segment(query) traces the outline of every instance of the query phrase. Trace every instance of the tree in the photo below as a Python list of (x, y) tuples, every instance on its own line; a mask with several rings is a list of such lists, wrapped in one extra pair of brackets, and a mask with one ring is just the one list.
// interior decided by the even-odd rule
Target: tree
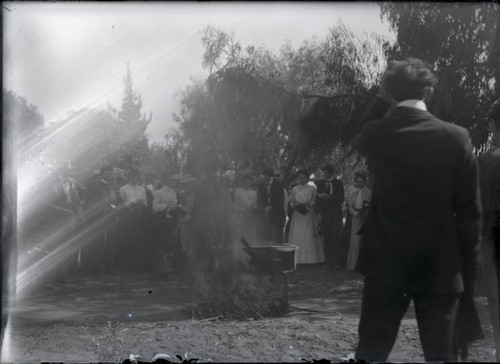
[[(192, 85), (184, 91), (182, 102), (183, 109), (179, 118), (180, 128), (188, 144), (187, 161), (190, 168), (200, 164), (214, 168), (237, 168), (250, 165), (254, 171), (260, 171), (265, 165), (283, 169), (288, 177), (298, 166), (314, 168), (324, 163), (339, 145), (345, 149), (350, 149), (349, 142), (353, 135), (352, 124), (369, 99), (383, 59), (382, 40), (377, 38), (358, 39), (341, 21), (332, 28), (326, 38), (319, 40), (315, 38), (304, 42), (296, 51), (288, 44), (284, 45), (277, 55), (268, 50), (251, 46), (244, 48), (231, 35), (210, 27), (203, 31), (202, 40), (206, 48), (202, 64), (212, 71), (205, 84), (200, 83)], [(201, 148), (209, 148), (205, 154)]]
[(139, 93), (134, 89), (133, 84), (133, 80), (130, 65), (130, 63), (127, 63), (126, 72), (123, 80), (124, 84), (124, 97), (123, 95), (121, 110), (118, 112), (119, 120), (126, 123), (140, 122), (143, 116), (141, 113), (142, 103), (142, 99)]
[(434, 66), (439, 80), (435, 93), (433, 102), (429, 105), (431, 111), (439, 117), (470, 129), (473, 143), (479, 152), (487, 148), (488, 132), (486, 126), (485, 112), (492, 100), (500, 94), (499, 32), (498, 28), (500, 13), (497, 4), (485, 2), (467, 4), (463, 3), (385, 2), (381, 4), (381, 17), (387, 20), (393, 30), (397, 32), (397, 40), (394, 45), (385, 48), (388, 59), (399, 59), (410, 56), (423, 59)]
[(184, 152), (186, 148), (184, 138), (178, 129), (171, 129), (165, 137), (165, 141), (163, 144), (153, 143), (150, 148), (151, 154), (151, 158), (150, 163), (153, 168), (160, 176), (166, 173), (169, 175), (177, 174), (183, 172), (186, 162)]
[[(363, 109), (363, 104), (370, 101), (374, 83), (380, 70), (380, 61), (383, 57), (381, 39), (357, 39), (344, 24), (338, 23), (324, 39), (312, 39), (305, 42), (296, 50), (287, 42), (276, 55), (265, 48), (243, 47), (229, 34), (211, 27), (205, 28), (202, 33), (202, 40), (205, 47), (203, 66), (210, 70), (210, 75), (205, 82), (194, 82), (183, 90), (181, 114), (176, 116), (181, 136), (173, 142), (183, 153), (186, 171), (192, 174), (209, 176), (200, 186), (192, 215), (193, 231), (193, 249), (189, 254), (198, 296), (205, 301), (210, 311), (217, 315), (225, 308), (236, 308), (241, 311), (258, 309), (266, 312), (264, 283), (254, 277), (248, 264), (242, 257), (237, 224), (232, 224), (232, 204), (226, 187), (215, 182), (214, 173), (230, 169), (247, 170), (259, 175), (264, 166), (283, 169), (286, 179), (292, 176), (295, 169), (306, 167), (313, 169), (332, 159), (344, 163), (350, 150), (349, 141), (353, 134), (351, 126)], [(265, 306), (258, 307), (259, 300)]]
[(3, 123), (14, 129), (13, 138), (16, 140), (15, 145), (22, 147), (29, 144), (29, 140), (33, 139), (44, 125), (44, 118), (39, 112), (37, 106), (30, 104), (24, 97), (16, 95), (13, 91), (4, 89), (2, 98), (3, 98), (2, 108), (3, 112)]
[[(110, 105), (105, 109), (93, 109), (87, 108), (68, 112), (63, 120), (39, 129), (31, 144), (26, 146), (25, 153), (20, 153), (21, 163), (26, 163), (25, 173), (32, 173), (36, 168), (40, 174), (45, 175), (58, 171), (62, 166), (70, 162), (82, 171), (82, 175), (88, 174), (100, 167), (103, 163), (107, 162), (124, 169), (141, 166), (151, 159), (148, 143), (144, 133), (148, 124), (152, 118), (151, 114), (148, 118), (141, 114), (142, 102), (138, 93), (134, 91), (130, 68), (128, 66), (124, 80), (124, 95), (122, 107), (118, 112)], [(17, 103), (22, 106), (20, 115), (30, 115), (31, 119), (27, 117), (17, 118), (26, 125), (25, 129), (41, 123), (43, 119), (36, 112), (36, 107), (23, 103)], [(4, 104), (6, 99), (20, 100), (4, 94)]]
[(128, 132), (124, 135), (123, 146), (121, 150), (121, 155), (118, 162), (122, 168), (128, 169), (142, 164), (150, 158), (147, 139), (144, 133), (148, 125), (152, 119), (152, 112), (148, 117), (143, 113), (141, 113), (142, 105), (142, 99), (140, 94), (134, 89), (131, 68), (128, 62), (124, 79), (124, 94), (121, 107), (117, 115), (122, 127)]

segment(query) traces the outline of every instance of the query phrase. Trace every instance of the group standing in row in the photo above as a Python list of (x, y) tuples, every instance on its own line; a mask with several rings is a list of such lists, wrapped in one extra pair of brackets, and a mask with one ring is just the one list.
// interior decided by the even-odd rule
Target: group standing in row
[(324, 178), (311, 181), (309, 171), (303, 170), (297, 172), (294, 180), (288, 189), (283, 186), (279, 173), (270, 169), (264, 170), (259, 182), (255, 186), (252, 175), (243, 174), (237, 183), (234, 192), (234, 200), (236, 209), (240, 217), (242, 234), (247, 240), (256, 243), (290, 244), (298, 247), (296, 254), (298, 264), (307, 264), (326, 263), (326, 267), (355, 269), (359, 247), (359, 238), (358, 231), (370, 200), (370, 190), (367, 186), (368, 177), (365, 172), (359, 171), (354, 174), (354, 185), (345, 191), (343, 183), (335, 177), (334, 166), (328, 165), (323, 168)]
[(64, 227), (65, 234), (62, 238), (65, 258), (58, 278), (65, 280), (69, 274), (79, 272), (104, 274), (116, 271), (131, 272), (144, 272), (158, 270), (169, 261), (169, 270), (182, 268), (183, 256), (182, 235), (186, 234), (186, 229), (179, 229), (180, 224), (189, 222), (189, 213), (192, 206), (192, 177), (188, 177), (181, 186), (176, 186), (173, 180), (166, 175), (160, 177), (151, 175), (147, 181), (138, 169), (131, 169), (128, 173), (128, 182), (121, 182), (111, 166), (105, 165), (85, 186), (78, 182), (74, 175), (74, 168), (66, 167), (61, 170), (59, 179), (54, 186), (54, 198), (51, 205), (54, 216)]

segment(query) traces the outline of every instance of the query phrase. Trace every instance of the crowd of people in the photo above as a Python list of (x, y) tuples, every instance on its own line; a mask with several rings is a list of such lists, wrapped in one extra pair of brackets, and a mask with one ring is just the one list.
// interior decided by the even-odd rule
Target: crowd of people
[(56, 280), (65, 280), (72, 274), (78, 273), (97, 274), (107, 274), (115, 272), (149, 272), (156, 271), (166, 274), (170, 271), (182, 269), (184, 249), (181, 242), (187, 230), (179, 227), (183, 224), (188, 224), (193, 201), (192, 191), (193, 177), (186, 175), (181, 178), (172, 178), (166, 174), (159, 176), (152, 174), (143, 175), (138, 169), (129, 169), (127, 176), (118, 168), (114, 168), (110, 165), (103, 165), (84, 186), (75, 176), (76, 169), (71, 166), (66, 166), (60, 170), (59, 177), (53, 189), (54, 197), (51, 202), (52, 217), (60, 220), (65, 229), (61, 239), (66, 245), (62, 267)]
[[(72, 273), (108, 274), (116, 271), (127, 272), (169, 271), (180, 270), (185, 262), (185, 256), (192, 246), (190, 235), (190, 215), (195, 199), (195, 190), (197, 179), (189, 175), (172, 177), (167, 174), (159, 176), (153, 172), (144, 174), (138, 169), (130, 169), (126, 175), (119, 169), (106, 164), (84, 185), (77, 180), (75, 173), (76, 169), (69, 165), (60, 170), (58, 181), (53, 187), (54, 196), (51, 207), (63, 226), (69, 227), (63, 239), (71, 240), (71, 235), (80, 237), (69, 249), (59, 277), (64, 280)], [(328, 268), (345, 268), (354, 270), (358, 252), (360, 223), (370, 201), (370, 190), (367, 186), (368, 174), (361, 170), (354, 174), (354, 184), (344, 191), (343, 183), (335, 177), (334, 167), (330, 164), (322, 169), (323, 174), (313, 179), (306, 169), (298, 171), (290, 184), (285, 187), (279, 171), (267, 168), (258, 177), (248, 172), (237, 173), (231, 183), (226, 186), (233, 202), (240, 235), (253, 245), (291, 244), (297, 247), (296, 254), (297, 264), (312, 264), (325, 263)]]
[(297, 247), (296, 254), (296, 264), (303, 265), (324, 263), (325, 267), (335, 269), (345, 268), (355, 270), (358, 251), (361, 220), (366, 212), (370, 201), (370, 190), (368, 186), (368, 173), (362, 170), (354, 172), (354, 184), (345, 190), (342, 181), (335, 176), (335, 167), (328, 163), (320, 173), (314, 175), (305, 170), (298, 170), (288, 186), (284, 186), (279, 170), (266, 169), (257, 177), (245, 172), (235, 179), (234, 198), (236, 209), (242, 223), (242, 235), (249, 241), (258, 244), (289, 244)]

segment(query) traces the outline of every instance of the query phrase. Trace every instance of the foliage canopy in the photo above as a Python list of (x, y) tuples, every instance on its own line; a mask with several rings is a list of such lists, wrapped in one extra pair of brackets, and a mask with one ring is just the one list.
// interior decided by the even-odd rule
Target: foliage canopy
[(385, 40), (375, 37), (358, 39), (343, 23), (338, 22), (324, 39), (315, 38), (303, 42), (297, 50), (287, 43), (275, 54), (266, 49), (249, 46), (245, 48), (231, 35), (209, 26), (201, 33), (205, 49), (203, 65), (212, 72), (205, 83), (194, 83), (184, 90), (182, 101), (183, 110), (177, 119), (188, 146), (186, 168), (193, 173), (206, 169), (250, 169), (259, 173), (265, 165), (282, 169), (287, 177), (300, 167), (317, 168), (333, 158), (341, 164), (350, 148), (349, 143), (354, 134), (354, 122), (372, 96), (383, 58), (382, 46)]
[(383, 2), (381, 6), (381, 17), (389, 22), (390, 26), (397, 34), (397, 40), (394, 45), (386, 47), (386, 53), (389, 60), (405, 58), (411, 56), (423, 59), (433, 65), (439, 80), (430, 110), (439, 117), (470, 129), (473, 143), (477, 149), (485, 149), (488, 140), (485, 113), (493, 99), (500, 96), (500, 31), (499, 27), (500, 17), (500, 9), (497, 4), (485, 2), (469, 3), (452, 2), (446, 3), (411, 2)]

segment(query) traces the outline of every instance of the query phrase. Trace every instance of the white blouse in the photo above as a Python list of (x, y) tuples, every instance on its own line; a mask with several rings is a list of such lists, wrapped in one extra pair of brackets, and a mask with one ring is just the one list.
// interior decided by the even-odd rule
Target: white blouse
[(307, 184), (305, 185), (301, 185), (295, 186), (292, 190), (292, 206), (295, 206), (299, 204), (308, 204), (309, 206), (313, 206), (315, 202), (316, 196), (316, 188), (313, 186)]
[(120, 190), (120, 195), (124, 204), (128, 205), (132, 203), (139, 202), (143, 202), (141, 203), (147, 204), (146, 192), (145, 188), (139, 185), (133, 186), (129, 184), (121, 187)]

